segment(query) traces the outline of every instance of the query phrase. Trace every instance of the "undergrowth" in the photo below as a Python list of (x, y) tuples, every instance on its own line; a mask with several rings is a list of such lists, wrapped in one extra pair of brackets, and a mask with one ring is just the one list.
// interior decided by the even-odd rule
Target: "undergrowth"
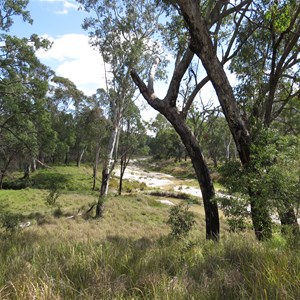
[(84, 241), (67, 239), (62, 236), (58, 239), (54, 236), (47, 236), (39, 231), (28, 231), (8, 237), (2, 234), (0, 244), (0, 299), (7, 299), (298, 299), (300, 283), (300, 260), (299, 251), (282, 244), (259, 243), (248, 236), (238, 236), (232, 235), (225, 238), (218, 244), (206, 241), (199, 237), (193, 240), (175, 240), (166, 236), (153, 238), (141, 237), (136, 238), (117, 235), (109, 235), (105, 239), (89, 238)]
[(97, 192), (84, 192), (90, 185), (88, 170), (84, 169), (76, 174), (75, 168), (61, 173), (59, 203), (61, 211), (60, 216), (54, 216), (52, 210), (46, 204), (46, 199), (49, 194), (51, 178), (57, 177), (54, 172), (50, 175), (45, 171), (33, 180), (43, 189), (28, 189), (15, 191), (0, 191), (2, 207), (0, 213), (6, 216), (17, 215), (20, 223), (30, 217), (31, 225), (23, 229), (13, 230), (6, 230), (5, 226), (18, 226), (18, 224), (4, 224), (0, 231), (0, 299), (36, 300), (81, 299), (215, 299), (299, 299), (300, 289), (300, 249), (280, 235), (276, 235), (271, 241), (257, 242), (250, 231), (238, 234), (225, 232), (223, 223), (220, 243), (205, 240), (205, 227), (203, 213), (197, 204), (190, 204), (195, 216), (196, 223), (184, 238), (177, 239), (172, 237), (170, 228), (167, 224), (170, 208), (157, 201), (153, 196), (138, 194), (119, 196), (110, 195), (105, 205), (104, 218), (99, 220), (77, 216), (71, 219), (66, 217), (86, 208), (97, 198)]

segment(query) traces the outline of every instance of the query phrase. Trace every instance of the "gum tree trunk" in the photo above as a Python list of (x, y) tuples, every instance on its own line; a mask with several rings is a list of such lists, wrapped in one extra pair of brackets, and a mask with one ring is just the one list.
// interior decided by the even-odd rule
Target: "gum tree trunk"
[(182, 116), (178, 113), (177, 109), (173, 108), (173, 109), (165, 114), (165, 115), (179, 135), (190, 157), (198, 180), (202, 195), (204, 205), (206, 225), (206, 238), (209, 239), (218, 240), (220, 232), (219, 215), (217, 203), (213, 201), (215, 195), (215, 191), (213, 185), (209, 170), (202, 154), (199, 144), (189, 128), (186, 124)]
[[(223, 67), (216, 54), (207, 25), (200, 11), (198, 2), (191, 0), (178, 0), (177, 2), (188, 27), (191, 38), (191, 49), (200, 59), (217, 94), (221, 106), (236, 145), (240, 160), (244, 167), (248, 167), (250, 163), (250, 150), (251, 142), (249, 129), (240, 112), (234, 96), (233, 91)], [(271, 221), (266, 204), (261, 202), (259, 204), (256, 196), (251, 195), (251, 190), (250, 195), (252, 198), (250, 202), (251, 206), (253, 226), (257, 239), (261, 240), (270, 237)]]
[[(219, 238), (220, 229), (218, 207), (214, 200), (215, 192), (208, 168), (206, 164), (198, 142), (186, 123), (183, 114), (179, 112), (175, 105), (173, 90), (169, 90), (172, 97), (161, 100), (156, 97), (153, 91), (153, 86), (151, 80), (147, 87), (134, 70), (132, 70), (131, 75), (134, 81), (139, 88), (142, 94), (148, 103), (150, 105), (159, 112), (164, 115), (173, 126), (180, 137), (192, 162), (199, 184), (202, 194), (205, 213), (206, 227), (206, 239), (218, 240)], [(150, 79), (154, 77), (154, 70), (150, 75)], [(173, 77), (179, 77), (176, 72)]]
[[(109, 142), (107, 156), (103, 165), (102, 174), (102, 178), (99, 197), (98, 200), (96, 207), (96, 218), (101, 218), (103, 215), (105, 198), (107, 197), (110, 178), (114, 168), (115, 163), (118, 144), (119, 131), (121, 118), (121, 114), (117, 114), (114, 119), (114, 128), (113, 128)], [(115, 153), (115, 158), (114, 156)]]
[(95, 190), (96, 188), (96, 182), (98, 170), (99, 158), (101, 148), (98, 144), (97, 150), (95, 156), (95, 158), (93, 168), (93, 183), (92, 190)]

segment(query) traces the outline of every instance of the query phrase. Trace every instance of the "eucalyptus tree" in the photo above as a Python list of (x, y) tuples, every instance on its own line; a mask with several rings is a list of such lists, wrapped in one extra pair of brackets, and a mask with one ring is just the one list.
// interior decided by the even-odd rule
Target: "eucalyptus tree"
[(132, 100), (128, 104), (124, 113), (120, 134), (120, 139), (118, 152), (120, 159), (120, 173), (119, 188), (118, 192), (121, 196), (123, 185), (123, 178), (127, 167), (133, 156), (142, 155), (146, 155), (148, 149), (146, 145), (146, 130), (141, 118), (140, 112), (138, 108)]
[[(47, 49), (50, 45), (48, 41), (40, 38), (36, 35), (33, 35), (29, 38), (19, 38), (9, 35), (9, 30), (13, 23), (13, 17), (19, 15), (23, 17), (24, 21), (32, 22), (28, 11), (25, 10), (28, 1), (1, 1), (0, 24), (1, 29), (0, 38), (0, 134), (1, 148), (2, 152), (9, 151), (6, 155), (4, 173), (10, 161), (18, 155), (20, 159), (27, 161), (35, 157), (38, 153), (40, 145), (43, 139), (43, 133), (48, 132), (50, 137), (52, 134), (49, 126), (40, 125), (38, 121), (42, 119), (49, 120), (49, 114), (46, 110), (46, 103), (45, 98), (48, 87), (48, 80), (52, 73), (47, 67), (40, 63), (35, 54), (36, 51), (41, 48)], [(11, 147), (1, 144), (9, 142), (12, 147), (19, 150), (17, 152)]]
[[(167, 8), (167, 12), (172, 16), (171, 21), (165, 27), (164, 33), (166, 42), (174, 48), (176, 57), (174, 70), (165, 99), (160, 99), (154, 94), (153, 82), (157, 66), (160, 60), (156, 59), (150, 72), (148, 87), (141, 79), (136, 70), (132, 70), (132, 78), (139, 88), (142, 94), (148, 103), (166, 117), (176, 130), (185, 146), (190, 157), (201, 189), (204, 204), (206, 223), (206, 237), (209, 239), (219, 239), (219, 217), (217, 204), (214, 200), (215, 193), (209, 170), (198, 141), (186, 121), (187, 116), (195, 98), (208, 81), (213, 81), (212, 74), (208, 73), (206, 68), (212, 58), (212, 68), (215, 70), (217, 78), (226, 79), (226, 83), (231, 89), (223, 67), (225, 63), (229, 61), (234, 54), (232, 50), (237, 32), (240, 25), (245, 17), (248, 5), (252, 1), (236, 1), (235, 4), (230, 4), (226, 1), (165, 1)], [(228, 47), (221, 62), (218, 60), (216, 50), (219, 43), (219, 35), (222, 25), (226, 26), (225, 20), (234, 15), (234, 23), (230, 30), (232, 40), (228, 43)], [(208, 56), (204, 62), (201, 56), (199, 56), (204, 68), (208, 74), (199, 79), (198, 77), (193, 75), (194, 53), (198, 55), (197, 51), (197, 47), (202, 49)], [(237, 129), (241, 128), (245, 128), (245, 121), (238, 115), (233, 115), (231, 120)], [(188, 86), (186, 96), (180, 97), (180, 87), (185, 77), (188, 81), (194, 84)], [(248, 130), (243, 137), (236, 133), (235, 137), (242, 141), (248, 138)], [(203, 42), (197, 34), (199, 30), (203, 30), (206, 38)], [(238, 111), (238, 106), (234, 103), (233, 112)], [(188, 26), (190, 22), (197, 25), (196, 28)], [(222, 32), (230, 35), (229, 31), (225, 28)], [(192, 77), (197, 78), (193, 82), (189, 79)], [(216, 60), (219, 69), (215, 69)], [(219, 89), (223, 93), (228, 91)]]
[[(277, 105), (273, 98), (273, 91), (278, 89), (278, 76), (288, 79), (287, 68), (296, 69), (299, 60), (297, 52), (299, 35), (299, 4), (295, 1), (286, 1), (279, 7), (277, 1), (226, 1), (207, 1), (179, 0), (165, 2), (170, 5), (178, 12), (178, 17), (183, 17), (186, 37), (188, 41), (187, 46), (183, 49), (181, 58), (177, 62), (167, 95), (162, 101), (155, 96), (153, 89), (149, 89), (139, 78), (137, 72), (132, 72), (133, 78), (150, 105), (161, 111), (166, 111), (174, 127), (181, 127), (183, 122), (178, 121), (186, 111), (182, 109), (180, 114), (175, 108), (180, 83), (184, 75), (190, 66), (194, 54), (199, 58), (207, 76), (200, 81), (197, 86), (208, 81), (212, 83), (228, 125), (235, 142), (240, 161), (245, 169), (252, 168), (251, 163), (253, 140), (252, 135), (253, 131), (248, 116), (244, 115), (239, 99), (235, 95), (223, 65), (236, 56), (253, 34), (261, 30), (265, 31), (264, 27), (273, 27), (283, 23), (283, 31), (271, 31), (271, 53), (275, 55), (269, 62), (271, 73), (269, 85), (270, 89), (265, 90), (268, 100), (266, 100), (264, 113), (265, 119), (264, 126), (268, 125), (272, 119), (269, 112), (281, 113), (284, 101)], [(271, 221), (268, 209), (265, 204), (259, 199), (259, 195), (249, 187), (248, 192), (250, 197), (251, 213), (255, 234), (258, 239), (263, 239), (271, 236)], [(259, 49), (264, 51), (263, 59), (269, 58), (266, 51), (269, 50), (266, 37), (260, 41), (266, 45)], [(264, 18), (257, 22), (257, 12), (264, 6)], [(207, 198), (208, 203), (213, 196), (213, 188)], [(291, 92), (295, 97), (297, 94), (292, 87)], [(197, 87), (190, 95), (197, 94)], [(248, 24), (256, 23), (252, 29)], [(247, 25), (250, 30), (244, 30)], [(249, 64), (254, 71), (253, 64)], [(244, 60), (240, 60), (241, 66)], [(170, 115), (174, 111), (174, 117)], [(286, 11), (285, 7), (289, 7)]]
[(102, 216), (103, 212), (105, 198), (108, 192), (109, 181), (115, 164), (118, 146), (118, 142), (121, 122), (126, 104), (133, 99), (136, 89), (130, 77), (130, 71), (133, 65), (143, 73), (148, 64), (149, 55), (154, 53), (156, 49), (154, 41), (151, 41), (152, 34), (157, 27), (157, 21), (160, 14), (159, 7), (153, 6), (151, 1), (147, 0), (122, 1), (94, 0), (77, 0), (86, 11), (90, 13), (90, 17), (85, 19), (83, 28), (89, 31), (90, 40), (92, 45), (101, 53), (103, 59), (106, 78), (106, 91), (110, 104), (110, 113), (112, 124), (111, 136), (108, 144), (106, 157), (103, 164), (102, 177), (99, 199), (96, 209), (96, 216)]
[[(77, 166), (79, 167), (84, 152), (86, 152), (86, 156), (89, 162), (92, 162), (93, 168), (93, 181), (92, 190), (96, 190), (96, 184), (99, 160), (101, 156), (101, 152), (104, 153), (106, 149), (107, 142), (109, 129), (111, 124), (105, 117), (101, 106), (96, 99), (95, 95), (89, 98), (85, 106), (81, 108), (80, 112), (76, 116), (76, 141), (75, 145), (80, 142), (81, 147), (76, 146), (77, 154)], [(78, 149), (82, 149), (85, 150), (79, 152)]]
[(58, 140), (54, 155), (53, 156), (53, 160), (57, 159), (64, 160), (68, 164), (70, 153), (75, 152), (76, 160), (82, 156), (85, 150), (85, 144), (81, 142), (84, 136), (80, 127), (79, 116), (84, 107), (86, 106), (88, 97), (81, 91), (76, 86), (71, 80), (54, 74), (51, 78), (48, 94), (48, 110), (51, 112), (53, 129), (56, 131)]
[(0, 2), (0, 27), (2, 31), (8, 32), (10, 28), (13, 24), (14, 23), (13, 21), (15, 16), (21, 16), (25, 22), (29, 22), (31, 24), (33, 21), (28, 10), (26, 10), (29, 0), (5, 0)]
[[(237, 76), (239, 83), (236, 89), (236, 98), (238, 102), (242, 103), (242, 109), (247, 118), (251, 132), (251, 144), (260, 146), (260, 136), (265, 136), (264, 131), (272, 130), (274, 122), (278, 123), (284, 120), (288, 112), (297, 112), (297, 102), (299, 101), (300, 89), (299, 79), (300, 71), (300, 58), (299, 54), (300, 46), (300, 4), (296, 1), (255, 1), (255, 10), (252, 15), (251, 20), (247, 20), (237, 35), (237, 44), (241, 43), (244, 35), (252, 32), (251, 36), (244, 42), (241, 50), (231, 62), (230, 68)], [(283, 224), (297, 226), (297, 220), (293, 208), (289, 202), (284, 202), (285, 207), (285, 211), (280, 207), (280, 214)], [(290, 122), (289, 122), (280, 127), (288, 133), (292, 127)], [(272, 142), (264, 139), (263, 144)]]

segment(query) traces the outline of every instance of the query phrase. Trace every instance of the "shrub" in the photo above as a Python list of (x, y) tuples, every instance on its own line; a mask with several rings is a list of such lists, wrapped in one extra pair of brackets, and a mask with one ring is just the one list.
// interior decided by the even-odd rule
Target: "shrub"
[(182, 238), (187, 236), (189, 232), (192, 228), (195, 223), (195, 216), (192, 212), (188, 211), (189, 207), (187, 204), (183, 203), (180, 204), (175, 206), (170, 209), (169, 218), (167, 222), (171, 227), (171, 235), (178, 239)]
[(46, 201), (47, 205), (54, 207), (52, 206), (58, 206), (57, 200), (60, 195), (61, 195), (60, 190), (59, 192), (58, 188), (53, 187), (50, 191), (47, 197), (46, 196)]
[(5, 229), (7, 232), (14, 233), (16, 232), (19, 226), (20, 220), (20, 219), (19, 215), (8, 213), (7, 212), (0, 215), (0, 223), (1, 227)]
[(3, 189), (7, 189), (18, 190), (24, 189), (32, 186), (32, 181), (29, 179), (15, 179), (17, 180), (8, 181), (4, 181), (2, 187)]

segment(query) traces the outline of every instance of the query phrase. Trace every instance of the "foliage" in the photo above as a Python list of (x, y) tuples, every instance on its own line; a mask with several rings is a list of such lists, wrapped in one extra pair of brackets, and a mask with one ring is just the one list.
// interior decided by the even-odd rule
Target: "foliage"
[[(46, 94), (48, 90), (48, 80), (52, 76), (53, 72), (39, 61), (36, 55), (36, 51), (40, 49), (48, 49), (51, 45), (47, 39), (41, 38), (34, 34), (27, 38), (21, 38), (9, 35), (10, 28), (13, 24), (13, 16), (17, 15), (21, 15), (24, 21), (32, 22), (30, 15), (26, 8), (28, 1), (11, 0), (13, 1), (1, 1), (0, 24), (0, 40), (1, 44), (0, 53), (0, 91), (1, 95), (0, 106), (0, 152), (1, 182), (6, 175), (11, 164), (24, 163), (28, 164), (31, 159), (36, 158), (39, 153), (50, 153), (53, 149), (51, 143), (55, 138), (55, 134), (50, 123), (50, 115), (47, 108)], [(45, 143), (48, 147), (47, 151)]]
[(181, 203), (171, 208), (170, 211), (169, 218), (167, 222), (171, 227), (171, 235), (177, 239), (179, 239), (187, 236), (190, 231), (195, 223), (195, 216), (192, 212), (188, 211), (189, 207), (188, 204)]
[(286, 212), (291, 207), (295, 210), (299, 205), (298, 197), (299, 193), (299, 138), (292, 136), (286, 136), (278, 135), (278, 132), (270, 130), (261, 131), (259, 138), (253, 144), (252, 150), (251, 163), (247, 168), (243, 168), (239, 162), (228, 162), (218, 169), (222, 177), (220, 181), (233, 196), (228, 198), (225, 196), (221, 202), (226, 215), (234, 217), (232, 222), (237, 222), (237, 225), (241, 224), (242, 228), (245, 227), (241, 220), (248, 216), (247, 207), (249, 205), (248, 188), (259, 197), (255, 201), (267, 203), (269, 211), (273, 213), (276, 211), (280, 214)]
[(0, 227), (4, 228), (5, 230), (11, 234), (16, 232), (18, 230), (20, 222), (20, 218), (18, 214), (16, 214), (5, 212), (0, 212)]
[[(249, 199), (244, 195), (240, 194), (228, 195), (224, 194), (224, 195), (220, 194), (216, 199), (218, 203), (226, 218), (226, 222), (228, 223), (230, 231), (235, 232), (245, 231), (248, 228), (247, 223), (250, 216), (249, 205)], [(230, 169), (227, 163), (227, 167), (223, 167), (223, 171), (222, 175), (226, 177), (225, 173)]]
[[(258, 124), (263, 124), (268, 128), (273, 121), (282, 122), (281, 114), (286, 115), (289, 106), (296, 108), (299, 91), (299, 61), (297, 58), (299, 47), (299, 6), (296, 1), (255, 1), (253, 14), (251, 15), (252, 21), (248, 21), (241, 27), (237, 37), (237, 41), (240, 46), (240, 50), (230, 63), (230, 70), (235, 73), (239, 80), (236, 90), (236, 96), (243, 111), (253, 129), (252, 135), (255, 135)], [(283, 123), (285, 128), (287, 128), (288, 123)], [(296, 109), (292, 114), (297, 114)], [(244, 38), (250, 34), (250, 38)]]
[(150, 154), (156, 158), (160, 159), (164, 159), (175, 158), (176, 161), (180, 160), (185, 154), (185, 150), (183, 145), (178, 135), (168, 122), (162, 115), (158, 114), (154, 120), (151, 125), (151, 130), (156, 133), (155, 137), (149, 141)]
[(57, 201), (59, 197), (61, 194), (61, 193), (57, 187), (53, 187), (50, 191), (46, 198), (46, 201), (47, 205), (48, 205), (52, 207), (57, 206), (59, 207), (59, 205)]
[(22, 16), (23, 20), (27, 22), (32, 23), (33, 21), (30, 16), (30, 12), (26, 10), (29, 0), (11, 0), (9, 1), (1, 1), (0, 10), (0, 24), (1, 30), (6, 31), (8, 31), (13, 24), (13, 17), (18, 15)]

